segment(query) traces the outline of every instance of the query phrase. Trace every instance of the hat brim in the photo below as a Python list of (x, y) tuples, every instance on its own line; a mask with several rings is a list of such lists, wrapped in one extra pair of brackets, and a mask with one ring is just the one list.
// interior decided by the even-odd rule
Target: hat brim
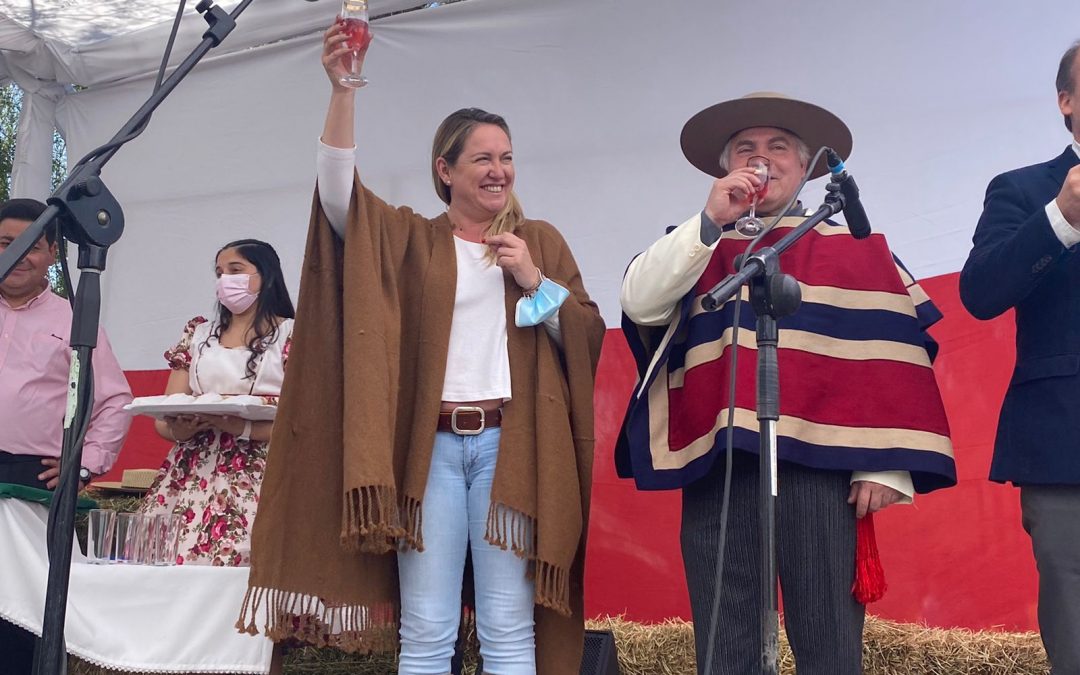
[(93, 489), (97, 489), (108, 492), (115, 492), (127, 494), (135, 494), (140, 495), (148, 492), (149, 488), (145, 488), (126, 486), (118, 481), (101, 481), (91, 483), (88, 487)]
[[(689, 119), (684, 126), (681, 135), (681, 147), (686, 158), (701, 171), (719, 178), (728, 174), (720, 165), (721, 153), (729, 140), (740, 131), (753, 127), (774, 127), (784, 129), (798, 136), (808, 147), (812, 156), (822, 146), (830, 147), (846, 160), (852, 150), (852, 137), (849, 129), (839, 117), (819, 106), (794, 99), (779, 97), (748, 97), (726, 101), (706, 108)], [(829, 172), (823, 155), (811, 173), (810, 178), (817, 178)]]

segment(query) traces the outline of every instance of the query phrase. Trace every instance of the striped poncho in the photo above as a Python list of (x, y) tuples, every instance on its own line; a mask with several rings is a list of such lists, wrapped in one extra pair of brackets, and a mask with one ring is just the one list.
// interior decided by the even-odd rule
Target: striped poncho
[[(942, 317), (927, 295), (891, 253), (882, 234), (855, 241), (844, 227), (826, 222), (819, 225), (780, 257), (781, 269), (800, 282), (803, 302), (796, 314), (779, 320), (780, 419), (777, 426), (779, 459), (817, 468), (851, 471), (910, 470), (916, 492), (926, 492), (955, 484), (956, 476), (947, 419), (931, 365), (937, 346), (924, 330)], [(725, 447), (735, 299), (710, 314), (701, 308), (701, 297), (733, 270), (732, 259), (745, 250), (749, 240), (726, 228), (708, 266), (667, 327), (640, 327), (623, 315), (623, 329), (637, 363), (639, 379), (625, 417), (615, 454), (619, 476), (635, 479), (638, 489), (678, 489), (705, 475)], [(756, 351), (755, 318), (744, 287), (739, 322), (734, 447), (756, 453), (759, 446), (755, 408)], [(770, 246), (804, 220), (786, 216), (760, 244)]]

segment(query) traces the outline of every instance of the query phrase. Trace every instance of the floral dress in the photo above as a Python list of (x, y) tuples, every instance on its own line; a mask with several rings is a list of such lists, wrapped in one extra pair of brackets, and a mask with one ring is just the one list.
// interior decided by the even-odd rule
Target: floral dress
[[(197, 564), (223, 566), (248, 566), (251, 528), (255, 518), (268, 450), (268, 441), (241, 440), (215, 427), (198, 433), (189, 440), (177, 442), (166, 458), (140, 509), (144, 513), (169, 512), (182, 515), (177, 564)], [(227, 395), (249, 394), (266, 397), (267, 402), (276, 404), (284, 374), (294, 321), (286, 318), (278, 327), (277, 335), (258, 360), (254, 379), (247, 375), (246, 367), (251, 351), (247, 348), (222, 347), (212, 335), (214, 323), (197, 316), (186, 325), (181, 342), (164, 354), (172, 370), (188, 370), (191, 389), (196, 396), (208, 393)]]

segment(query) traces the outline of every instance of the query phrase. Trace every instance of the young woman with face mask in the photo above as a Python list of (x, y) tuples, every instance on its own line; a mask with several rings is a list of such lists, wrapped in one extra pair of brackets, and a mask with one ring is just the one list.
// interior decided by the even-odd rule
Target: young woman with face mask
[[(158, 434), (175, 442), (142, 506), (143, 513), (168, 512), (183, 515), (177, 563), (240, 566), (249, 565), (249, 534), (254, 520), (273, 421), (248, 421), (239, 417), (203, 414), (168, 417), (155, 423)], [(179, 344), (164, 353), (172, 371), (165, 393), (269, 396), (274, 403), (280, 392), (293, 326), (294, 308), (284, 283), (279, 258), (271, 245), (251, 238), (227, 243), (216, 255), (217, 319), (211, 322), (199, 316), (188, 322)]]

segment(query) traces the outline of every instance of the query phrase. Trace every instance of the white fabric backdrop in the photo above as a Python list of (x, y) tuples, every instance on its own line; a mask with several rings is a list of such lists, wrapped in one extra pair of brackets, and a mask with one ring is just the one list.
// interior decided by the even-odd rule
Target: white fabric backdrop
[[(919, 278), (958, 271), (966, 256), (987, 181), (999, 171), (1051, 158), (1070, 142), (1056, 108), (1053, 80), (1060, 54), (1079, 34), (1080, 5), (1073, 0), (1047, 0), (1019, 12), (1014, 3), (955, 2), (871, 3), (837, 0), (826, 5), (793, 1), (739, 4), (697, 0), (662, 5), (644, 0), (472, 0), (379, 20), (366, 69), (372, 84), (359, 93), (358, 158), (364, 180), (385, 199), (433, 215), (440, 210), (427, 170), (431, 137), (441, 118), (458, 107), (477, 106), (505, 115), (514, 133), (517, 188), (529, 216), (550, 220), (565, 233), (610, 327), (618, 326), (617, 286), (627, 261), (661, 233), (702, 208), (711, 180), (684, 161), (677, 142), (683, 122), (704, 106), (756, 90), (779, 91), (824, 105), (840, 115), (854, 131), (855, 144), (848, 166), (859, 182), (871, 221)], [(314, 176), (314, 153), (329, 90), (318, 62), (320, 32), (208, 60), (159, 110), (148, 132), (116, 156), (103, 175), (125, 209), (128, 230), (112, 252), (105, 277), (104, 321), (122, 364), (127, 369), (155, 369), (189, 317), (212, 310), (214, 253), (225, 241), (250, 235), (267, 239), (279, 249), (295, 297)], [(152, 77), (82, 91), (62, 101), (60, 115), (73, 160), (111, 135), (149, 92)], [(803, 195), (815, 207), (824, 191), (820, 180)], [(339, 5), (318, 3), (328, 25)]]

